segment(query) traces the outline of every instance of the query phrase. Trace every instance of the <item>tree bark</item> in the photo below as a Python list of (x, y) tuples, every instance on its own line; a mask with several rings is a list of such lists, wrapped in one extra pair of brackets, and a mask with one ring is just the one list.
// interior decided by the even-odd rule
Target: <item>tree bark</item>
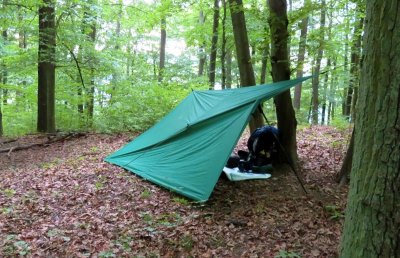
[(318, 124), (319, 106), (319, 74), (321, 66), (321, 61), (323, 56), (325, 40), (324, 39), (325, 32), (326, 10), (326, 1), (322, 0), (321, 5), (322, 5), (321, 9), (320, 28), (320, 33), (318, 53), (317, 55), (315, 68), (314, 69), (314, 73), (315, 77), (313, 77), (312, 84), (312, 124)]
[[(272, 77), (274, 82), (276, 82), (290, 79), (290, 71), (289, 56), (287, 44), (288, 40), (288, 30), (287, 5), (286, 0), (268, 0), (270, 15), (269, 21), (271, 36), (271, 55)], [(297, 166), (298, 156), (297, 157), (296, 134), (296, 130), (297, 124), (289, 90), (274, 98), (277, 113), (278, 127), (280, 131), (280, 140), (284, 149), (288, 155), (289, 162), (294, 166)], [(281, 157), (285, 157), (282, 153)]]
[(230, 89), (232, 86), (232, 50), (230, 49), (228, 49), (226, 53), (226, 88)]
[(353, 129), (350, 141), (349, 146), (344, 159), (340, 170), (336, 178), (336, 182), (341, 184), (342, 185), (346, 182), (347, 182), (349, 177), (352, 166), (352, 162), (354, 150), (354, 131)]
[(161, 29), (160, 48), (160, 54), (159, 65), (158, 82), (162, 82), (163, 81), (165, 65), (166, 44), (166, 36), (167, 38), (166, 31), (166, 19), (167, 18), (163, 17), (161, 19)]
[(219, 16), (219, 0), (214, 0), (213, 24), (212, 31), (212, 38), (210, 55), (209, 74), (209, 87), (210, 89), (214, 89), (215, 83), (215, 74), (216, 64), (217, 50), (218, 36)]
[(221, 54), (221, 88), (224, 89), (226, 88), (226, 46), (227, 42), (226, 33), (226, 8), (227, 8), (226, 4), (226, 0), (222, 0), (223, 6), (222, 26), (222, 35)]
[[(300, 38), (299, 47), (297, 68), (296, 77), (299, 78), (303, 76), (304, 63), (305, 59), (306, 48), (306, 44), (308, 29), (308, 21), (309, 17), (307, 16), (301, 21), (300, 26)], [(301, 83), (295, 87), (294, 94), (293, 105), (296, 111), (300, 109), (302, 83)], [(305, 5), (306, 7), (306, 2)]]
[[(344, 36), (345, 36), (344, 40), (345, 44), (344, 49), (344, 73), (347, 74), (348, 70), (348, 59), (349, 39), (347, 31), (349, 31), (350, 25), (350, 19), (346, 19)], [(342, 115), (344, 116), (348, 116), (349, 114), (346, 115), (346, 104), (347, 88), (345, 88), (343, 89), (342, 102)], [(346, 1), (345, 8), (345, 16), (348, 17), (349, 15), (348, 1), (347, 3)]]
[(93, 120), (94, 108), (94, 104), (95, 82), (95, 58), (96, 58), (94, 54), (95, 52), (95, 45), (97, 29), (96, 26), (96, 15), (92, 13), (93, 14), (89, 14), (92, 16), (92, 22), (90, 25), (90, 30), (89, 37), (91, 45), (89, 68), (90, 66), (90, 79), (89, 88), (87, 93), (88, 99), (87, 103), (88, 111), (89, 124), (91, 127)]
[[(205, 47), (205, 43), (203, 42), (201, 46), (199, 48), (199, 61), (198, 76), (202, 76), (204, 72), (204, 70), (206, 59)], [(202, 27), (204, 25), (205, 19), (203, 11), (201, 9), (199, 16), (199, 23)]]
[(333, 63), (333, 66), (330, 83), (329, 93), (329, 97), (328, 114), (327, 123), (330, 124), (330, 122), (335, 116), (335, 111), (336, 103), (335, 98), (337, 81), (337, 76), (335, 72), (337, 67), (336, 64), (337, 63), (335, 58), (333, 58), (332, 65)]
[(364, 17), (360, 17), (358, 24), (354, 27), (353, 41), (351, 50), (350, 79), (349, 88), (347, 100), (346, 105), (346, 112), (350, 117), (349, 121), (353, 122), (355, 114), (355, 105), (357, 101), (358, 93), (359, 78), (360, 62), (361, 42), (362, 38), (362, 34), (361, 32), (363, 28), (364, 21)]
[(266, 44), (265, 48), (263, 50), (262, 58), (261, 62), (262, 62), (261, 68), (260, 79), (260, 84), (264, 84), (266, 83), (266, 79), (268, 63), (269, 52), (270, 52), (269, 48), (270, 48), (269, 44)]
[[(1, 76), (0, 74), (1, 79), (0, 83), (4, 84), (3, 85), (7, 84), (8, 76), (7, 66), (4, 60), (3, 59), (1, 66)], [(5, 45), (7, 45), (8, 37), (8, 33), (7, 29), (3, 28), (2, 33), (2, 37)], [(6, 105), (7, 105), (8, 97), (8, 91), (7, 89), (3, 89), (3, 104)], [(8, 2), (3, 0), (3, 5), (4, 7), (7, 3)]]
[[(245, 17), (243, 9), (243, 5), (242, 0), (229, 0), (232, 23), (238, 64), (240, 76), (240, 86), (252, 86), (256, 85), (255, 77), (250, 55), (249, 42), (247, 32)], [(264, 124), (263, 118), (260, 112), (256, 110), (251, 119), (249, 123), (251, 133), (252, 132), (259, 127), (263, 126)]]
[(56, 131), (55, 118), (55, 62), (56, 40), (55, 15), (54, 0), (44, 0), (42, 5), (39, 8), (39, 37), (38, 60), (38, 111), (37, 130), (40, 132), (45, 132), (52, 133)]
[(400, 2), (396, 0), (371, 0), (367, 2), (365, 30), (363, 44), (364, 53), (361, 74), (359, 95), (357, 106), (358, 111), (355, 122), (355, 137), (353, 159), (348, 200), (340, 251), (340, 257), (361, 257), (365, 258), (388, 257), (399, 257), (400, 251), (400, 95), (400, 61), (399, 57), (400, 49)]

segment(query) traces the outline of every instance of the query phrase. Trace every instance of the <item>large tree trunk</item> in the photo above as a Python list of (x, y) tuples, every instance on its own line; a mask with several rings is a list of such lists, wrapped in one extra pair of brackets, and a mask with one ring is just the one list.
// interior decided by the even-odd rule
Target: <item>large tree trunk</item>
[[(274, 82), (276, 82), (290, 79), (290, 69), (288, 48), (287, 46), (288, 34), (287, 25), (288, 27), (287, 8), (286, 0), (268, 0), (270, 11), (270, 18), (269, 20), (271, 36), (271, 54), (272, 76)], [(289, 90), (274, 98), (276, 108), (278, 124), (282, 146), (286, 151), (288, 155), (289, 161), (292, 165), (297, 166), (297, 161), (296, 130), (297, 124)], [(283, 157), (285, 155), (279, 155)]]
[(400, 113), (400, 61), (399, 57), (400, 49), (400, 2), (396, 0), (369, 0), (367, 4), (365, 30), (363, 45), (364, 57), (362, 65), (359, 95), (357, 106), (358, 111), (355, 122), (355, 135), (354, 150), (349, 192), (340, 256), (344, 258), (353, 257), (373, 258), (380, 257), (399, 257), (400, 251)]
[(321, 6), (322, 6), (321, 10), (320, 27), (321, 32), (320, 30), (319, 46), (316, 60), (316, 64), (314, 69), (314, 73), (315, 77), (313, 77), (312, 84), (312, 124), (318, 124), (319, 106), (319, 74), (321, 66), (321, 61), (323, 56), (325, 40), (324, 41), (325, 30), (326, 12), (325, 8), (326, 8), (325, 0), (322, 0)]
[(46, 132), (50, 133), (55, 132), (56, 128), (55, 121), (55, 55), (56, 39), (55, 16), (55, 9), (53, 0), (44, 0), (42, 5), (39, 8), (39, 37), (38, 60), (38, 111), (37, 130), (40, 132)]
[(216, 64), (217, 50), (218, 36), (219, 16), (219, 0), (214, 0), (214, 9), (213, 20), (212, 35), (211, 50), (210, 54), (209, 75), (209, 87), (210, 89), (214, 89), (215, 83), (215, 76)]
[[(240, 82), (241, 86), (252, 86), (256, 85), (253, 67), (251, 61), (250, 51), (246, 25), (245, 16), (243, 10), (243, 5), (242, 0), (229, 0), (232, 23), (238, 64), (240, 76)], [(263, 118), (260, 112), (256, 110), (251, 119), (249, 124), (250, 126), (250, 131), (252, 132), (259, 127), (263, 126), (264, 124)]]

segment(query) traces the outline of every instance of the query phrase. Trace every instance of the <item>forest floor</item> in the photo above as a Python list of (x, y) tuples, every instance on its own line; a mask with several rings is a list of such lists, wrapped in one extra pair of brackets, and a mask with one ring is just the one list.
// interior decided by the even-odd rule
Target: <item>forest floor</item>
[[(337, 257), (347, 192), (347, 186), (339, 188), (333, 179), (339, 169), (349, 138), (349, 131), (339, 131), (330, 127), (316, 126), (300, 130), (298, 134), (298, 147), (304, 181), (309, 194), (305, 196), (294, 175), (290, 172), (275, 174), (267, 180), (232, 182), (221, 178), (208, 202), (201, 204), (195, 203), (146, 181), (118, 167), (104, 162), (104, 157), (127, 143), (134, 135), (105, 135), (93, 134), (19, 151), (0, 154), (0, 257), (30, 256), (41, 257)], [(40, 136), (25, 136), (14, 142), (0, 145), (0, 149), (18, 145), (45, 142), (47, 138)], [(239, 142), (239, 148), (244, 149), (245, 138)]]

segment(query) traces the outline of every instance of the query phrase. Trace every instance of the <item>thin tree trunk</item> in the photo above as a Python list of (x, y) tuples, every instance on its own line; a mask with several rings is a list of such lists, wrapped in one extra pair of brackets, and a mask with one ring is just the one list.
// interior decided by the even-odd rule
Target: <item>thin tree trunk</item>
[(166, 44), (166, 36), (167, 38), (166, 31), (166, 19), (164, 16), (161, 20), (161, 30), (160, 49), (159, 70), (158, 78), (158, 82), (162, 82), (163, 81), (165, 65)]
[[(116, 53), (119, 54), (120, 46), (119, 40), (121, 32), (121, 24), (122, 14), (123, 4), (122, 0), (119, 0), (118, 3), (119, 8), (117, 17), (115, 33), (115, 38), (116, 42), (114, 48)], [(112, 83), (112, 98), (114, 94), (114, 97), (119, 95), (118, 90), (119, 76), (119, 72), (117, 66), (113, 69), (111, 85)], [(95, 22), (93, 22), (91, 28), (91, 33), (90, 38), (92, 42), (91, 42), (94, 47), (95, 42), (96, 32), (96, 26)], [(91, 69), (92, 71), (92, 66)]]
[[(4, 60), (3, 61), (1, 65), (1, 82), (3, 85), (7, 84), (8, 77), (8, 73), (6, 64)], [(7, 89), (3, 89), (3, 104), (6, 105), (7, 105), (8, 97), (8, 91)], [(7, 29), (3, 29), (2, 33), (2, 37), (5, 44), (7, 44), (8, 38), (8, 34)], [(4, 6), (7, 2), (3, 2)]]
[[(270, 43), (269, 45), (268, 43), (263, 46), (261, 62), (260, 80), (260, 84), (265, 84), (266, 82), (266, 78), (268, 66), (268, 59), (270, 52)], [(269, 28), (265, 27), (265, 34), (268, 35), (268, 29)], [(266, 37), (263, 41), (268, 42), (267, 38)]]
[(361, 44), (362, 34), (361, 32), (363, 28), (364, 21), (364, 17), (361, 17), (358, 23), (354, 28), (353, 39), (351, 50), (350, 78), (349, 88), (347, 100), (346, 105), (346, 114), (348, 113), (350, 117), (349, 121), (354, 121), (355, 109), (355, 105), (357, 100), (358, 94), (359, 77), (360, 59)]
[[(299, 47), (297, 69), (296, 77), (299, 78), (303, 76), (304, 63), (305, 59), (306, 48), (306, 44), (308, 29), (308, 21), (309, 17), (308, 16), (302, 20), (300, 26), (300, 38)], [(301, 83), (295, 87), (294, 94), (293, 105), (296, 111), (300, 109), (302, 83)]]
[[(0, 88), (0, 137), (2, 136), (4, 132), (3, 125), (3, 106), (7, 104), (7, 90), (5, 89)], [(7, 78), (8, 76), (7, 71), (7, 67), (4, 60), (3, 59), (0, 68), (1, 68), (0, 75), (0, 83), (4, 85), (7, 83)], [(3, 28), (2, 35), (3, 41), (6, 45), (8, 39), (7, 30), (8, 29)], [(5, 10), (5, 6), (8, 2), (5, 0), (3, 0), (3, 10)]]
[(357, 114), (355, 122), (354, 148), (352, 168), (350, 176), (350, 187), (340, 249), (340, 258), (357, 257), (370, 258), (399, 257), (400, 251), (400, 121), (400, 77), (398, 73), (400, 69), (400, 61), (398, 57), (400, 52), (400, 2), (396, 0), (367, 0), (365, 31), (363, 39), (363, 60), (361, 70), (359, 96), (357, 103)]
[[(327, 100), (328, 88), (329, 74), (328, 71), (325, 75), (323, 87), (322, 105), (321, 116), (321, 124), (323, 125), (325, 124)], [(326, 68), (329, 70), (331, 65), (331, 61), (329, 57), (328, 59)]]
[(321, 5), (322, 5), (321, 9), (320, 28), (321, 32), (320, 33), (319, 45), (318, 52), (316, 60), (316, 65), (314, 69), (314, 74), (315, 76), (312, 81), (312, 124), (318, 124), (319, 106), (319, 74), (321, 65), (321, 61), (323, 56), (325, 40), (324, 39), (325, 32), (326, 8), (326, 4), (325, 0), (322, 0)]
[(224, 89), (226, 88), (226, 64), (225, 66), (226, 58), (226, 45), (227, 41), (226, 34), (226, 8), (227, 8), (226, 4), (226, 0), (222, 0), (223, 4), (223, 8), (222, 27), (222, 35), (221, 54), (221, 88)]
[(212, 35), (211, 50), (210, 54), (209, 75), (209, 87), (210, 89), (214, 89), (215, 83), (215, 76), (216, 64), (217, 50), (218, 36), (219, 16), (219, 0), (214, 0), (214, 9), (213, 20)]
[[(345, 42), (344, 51), (344, 69), (345, 75), (348, 71), (348, 55), (349, 43), (349, 39), (347, 31), (349, 31), (350, 23), (350, 19), (346, 19), (345, 28), (345, 34), (344, 32), (345, 37), (344, 42)], [(346, 102), (347, 92), (347, 88), (345, 88), (343, 89), (342, 106), (342, 114), (343, 116), (347, 116), (350, 114), (346, 114)], [(345, 14), (347, 18), (349, 15), (348, 1), (347, 3), (346, 1), (345, 8)]]
[[(199, 61), (198, 76), (202, 76), (204, 72), (204, 70), (206, 59), (205, 47), (205, 43), (203, 42), (201, 46), (199, 48)], [(199, 23), (202, 27), (204, 25), (205, 19), (203, 11), (201, 9), (199, 16)]]
[[(90, 69), (90, 78), (89, 91), (87, 92), (88, 100), (87, 104), (88, 110), (89, 126), (91, 126), (93, 122), (94, 106), (95, 81), (95, 58), (96, 58), (94, 54), (95, 52), (95, 44), (97, 28), (96, 27), (96, 15), (92, 13), (91, 14), (90, 13), (92, 19), (91, 20), (89, 37), (91, 45), (91, 52), (89, 65)], [(120, 28), (117, 28), (117, 33), (119, 33)], [(122, 1), (121, 4), (122, 6)]]
[[(77, 91), (78, 101), (77, 107), (79, 115), (81, 126), (83, 121), (84, 107), (84, 100), (83, 95), (84, 87), (84, 83), (81, 77), (81, 75), (78, 70), (77, 80), (78, 82), (82, 82), (78, 85)], [(81, 64), (83, 59), (83, 52), (82, 45), (81, 43), (78, 47), (77, 60), (77, 62)], [(82, 27), (82, 34), (84, 30)]]
[[(21, 50), (25, 50), (27, 47), (26, 33), (26, 29), (23, 27), (18, 29), (18, 45)], [(25, 111), (29, 110), (27, 108), (27, 99), (25, 96), (24, 91), (18, 91), (17, 93), (16, 91), (17, 98), (16, 103), (17, 101), (17, 107), (22, 107)], [(24, 14), (22, 9), (19, 5), (18, 10), (18, 17), (22, 22), (24, 15)], [(22, 78), (22, 82), (20, 84), (23, 90), (24, 88), (25, 90), (27, 83), (26, 78)], [(24, 61), (21, 65), (26, 65)]]
[[(324, 125), (325, 123), (325, 119), (327, 115), (326, 113), (328, 89), (328, 85), (329, 77), (330, 72), (329, 72), (331, 65), (331, 59), (329, 56), (327, 60), (326, 70), (323, 87), (322, 105), (321, 116), (321, 124)], [(329, 42), (331, 41), (332, 23), (333, 19), (332, 18), (332, 11), (329, 11), (327, 17), (328, 15), (329, 21), (327, 35), (327, 41)], [(328, 10), (332, 10), (333, 8), (333, 3), (331, 3), (331, 5)]]
[(226, 88), (230, 89), (232, 86), (232, 50), (230, 49), (228, 49), (226, 53)]
[[(268, 0), (270, 15), (269, 21), (271, 36), (271, 54), (272, 76), (274, 82), (276, 82), (290, 79), (290, 63), (288, 49), (288, 30), (287, 5), (286, 0)], [(296, 130), (297, 124), (289, 90), (274, 98), (277, 115), (278, 125), (280, 132), (280, 140), (288, 156), (289, 161), (293, 166), (297, 166), (298, 156), (297, 157), (296, 134)], [(280, 157), (284, 157), (285, 155), (281, 153)]]
[(335, 115), (335, 111), (336, 105), (335, 97), (336, 91), (337, 77), (335, 72), (337, 67), (336, 63), (336, 59), (334, 58), (332, 64), (333, 62), (333, 66), (330, 84), (329, 94), (329, 98), (328, 115), (327, 123), (330, 124), (330, 121), (334, 119)]
[(43, 4), (39, 8), (39, 37), (38, 60), (38, 110), (37, 131), (42, 132), (52, 133), (56, 131), (55, 119), (55, 62), (56, 40), (55, 15), (55, 9), (53, 0), (43, 0)]
[[(251, 61), (250, 51), (246, 25), (245, 16), (243, 10), (243, 5), (242, 0), (229, 0), (232, 23), (238, 64), (240, 76), (240, 86), (252, 86), (256, 85), (253, 67)], [(250, 131), (252, 132), (259, 127), (263, 126), (264, 124), (263, 118), (260, 112), (256, 110), (251, 119), (249, 124), (250, 126)]]

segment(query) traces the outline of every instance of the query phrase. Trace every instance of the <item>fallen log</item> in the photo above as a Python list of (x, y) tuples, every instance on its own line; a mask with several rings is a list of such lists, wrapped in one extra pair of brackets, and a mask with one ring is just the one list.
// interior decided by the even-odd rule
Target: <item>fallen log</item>
[(6, 140), (2, 141), (1, 140), (0, 145), (2, 145), (10, 143), (17, 141), (17, 139), (8, 139)]
[(51, 144), (62, 141), (71, 139), (72, 138), (76, 138), (81, 137), (86, 135), (86, 133), (76, 132), (74, 132), (72, 133), (53, 135), (50, 138), (49, 136), (47, 141), (42, 143), (36, 143), (23, 145), (19, 146), (15, 146), (8, 148), (0, 149), (0, 153), (7, 153), (8, 157), (13, 152), (28, 149), (34, 147), (45, 147), (50, 145)]

